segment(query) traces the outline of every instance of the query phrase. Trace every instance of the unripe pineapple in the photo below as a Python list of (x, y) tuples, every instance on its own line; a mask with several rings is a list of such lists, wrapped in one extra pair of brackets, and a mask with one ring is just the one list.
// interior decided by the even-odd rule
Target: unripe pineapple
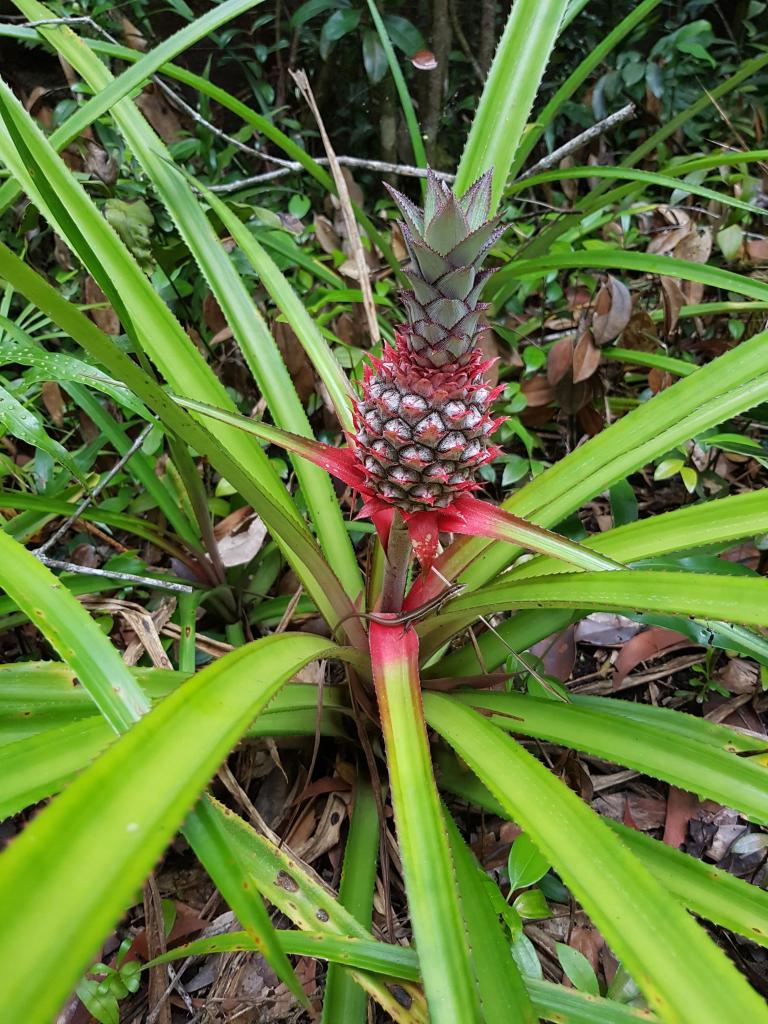
[(398, 332), (396, 347), (385, 346), (382, 357), (367, 368), (363, 384), (363, 396), (356, 409), (356, 451), (369, 489), (380, 499), (407, 512), (449, 507), (461, 494), (475, 488), (475, 470), (495, 457), (498, 451), (488, 440), (501, 421), (491, 417), (491, 405), (503, 388), (492, 389), (484, 380), (489, 365), (477, 347), (479, 319), (487, 305), (478, 302), (480, 291), (490, 272), (478, 272), (482, 259), (499, 234), (495, 221), (487, 221), (492, 176), (488, 172), (460, 198), (430, 172), (424, 212), (418, 209), (405, 197), (389, 189), (406, 221), (401, 225), (412, 262), (405, 272), (414, 289), (403, 294), (410, 322)]

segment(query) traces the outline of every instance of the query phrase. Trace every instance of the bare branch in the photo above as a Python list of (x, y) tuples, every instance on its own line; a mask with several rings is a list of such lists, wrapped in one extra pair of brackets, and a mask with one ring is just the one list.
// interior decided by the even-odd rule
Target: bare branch
[(593, 139), (609, 131), (618, 124), (633, 117), (636, 108), (634, 103), (629, 103), (624, 107), (602, 119), (545, 157), (533, 166), (517, 177), (517, 181), (523, 180), (558, 164), (561, 160)]

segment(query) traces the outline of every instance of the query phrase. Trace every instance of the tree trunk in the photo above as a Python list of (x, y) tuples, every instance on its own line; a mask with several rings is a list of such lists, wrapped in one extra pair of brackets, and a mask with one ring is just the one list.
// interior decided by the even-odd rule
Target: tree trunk
[(482, 0), (480, 12), (479, 33), (479, 40), (477, 58), (484, 79), (486, 78), (494, 55), (496, 44), (496, 0)]
[(448, 73), (448, 66), (452, 37), (448, 0), (433, 0), (432, 9), (432, 49), (438, 65), (434, 70), (425, 73), (428, 77), (424, 109), (423, 127), (425, 139), (425, 148), (430, 164), (435, 162), (437, 139), (444, 102)]

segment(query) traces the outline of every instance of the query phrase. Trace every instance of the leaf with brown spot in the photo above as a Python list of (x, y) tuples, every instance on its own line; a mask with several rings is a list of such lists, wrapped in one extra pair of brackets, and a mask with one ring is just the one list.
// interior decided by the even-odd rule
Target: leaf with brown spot
[(592, 321), (592, 332), (594, 343), (599, 346), (604, 344), (616, 338), (626, 327), (630, 320), (632, 313), (632, 302), (628, 288), (621, 281), (609, 274), (598, 293), (595, 303), (595, 309)]
[(573, 362), (573, 339), (569, 336), (560, 339), (553, 344), (548, 353), (546, 375), (548, 384), (553, 388), (571, 370)]
[(587, 380), (597, 372), (601, 361), (601, 354), (599, 349), (594, 343), (591, 331), (588, 329), (583, 331), (576, 343), (573, 353), (573, 382), (577, 383)]

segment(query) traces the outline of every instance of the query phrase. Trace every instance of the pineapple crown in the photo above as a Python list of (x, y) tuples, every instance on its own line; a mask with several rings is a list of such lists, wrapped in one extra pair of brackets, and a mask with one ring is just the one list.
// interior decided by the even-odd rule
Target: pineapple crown
[(447, 184), (428, 169), (424, 209), (419, 209), (404, 195), (391, 187), (387, 187), (403, 218), (399, 223), (410, 259), (404, 272), (412, 288), (400, 293), (410, 321), (405, 331), (411, 353), (419, 365), (437, 368), (456, 363), (461, 365), (469, 359), (477, 341), (480, 317), (488, 305), (479, 301), (483, 285), (494, 270), (480, 272), (480, 266), (487, 253), (502, 232), (497, 218), (489, 219), (492, 179), (492, 170), (487, 171), (461, 196), (457, 196)]

